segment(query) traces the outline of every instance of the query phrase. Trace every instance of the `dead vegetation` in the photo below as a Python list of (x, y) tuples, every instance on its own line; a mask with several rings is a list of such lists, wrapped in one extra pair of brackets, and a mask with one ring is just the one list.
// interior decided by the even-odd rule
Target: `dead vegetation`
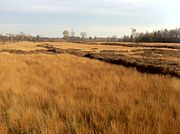
[[(47, 48), (47, 50), (56, 53), (63, 53), (74, 54), (74, 55), (96, 59), (107, 62), (120, 65), (123, 65), (127, 67), (134, 67), (138, 70), (142, 72), (146, 72), (156, 74), (161, 74), (170, 75), (178, 77), (180, 77), (180, 50), (176, 50), (156, 49), (155, 48), (149, 49), (138, 49), (130, 50), (130, 52), (125, 50), (118, 51), (114, 50), (104, 50), (96, 52), (97, 48), (95, 49), (93, 48), (94, 51), (85, 51), (78, 49), (66, 49), (56, 48), (52, 45), (47, 44), (45, 45), (39, 45), (39, 47), (42, 47)], [(168, 57), (172, 59), (172, 60), (166, 60), (166, 57)], [(174, 61), (173, 59), (177, 58)]]
[(173, 76), (180, 77), (180, 53), (179, 44), (161, 44), (163, 43), (156, 44), (148, 43), (142, 44), (123, 43), (97, 43), (89, 44), (92, 42), (88, 42), (85, 44), (80, 44), (80, 42), (77, 43), (79, 44), (71, 43), (64, 43), (62, 42), (58, 43), (54, 42), (48, 43), (40, 43), (42, 44), (36, 43), (24, 42), (20, 42), (20, 43), (4, 45), (0, 46), (0, 52), (5, 52), (17, 54), (36, 54), (40, 53), (49, 54), (57, 54), (64, 53), (73, 54), (77, 56), (86, 57), (96, 59), (107, 62), (120, 65), (123, 65), (127, 67), (134, 67), (138, 70), (142, 72), (146, 72), (156, 74), (160, 74), (169, 75)]
[(113, 43), (98, 43), (101, 45), (107, 45), (118, 46), (133, 47), (146, 47), (161, 48), (165, 48), (176, 49), (180, 49), (180, 45), (177, 43), (122, 43), (124, 42), (120, 43), (115, 43), (111, 42)]
[(180, 83), (179, 79), (166, 76), (146, 74), (137, 72), (135, 69), (126, 68), (94, 60), (63, 54), (59, 55), (35, 54), (21, 55), (5, 53), (0, 53), (0, 132), (4, 134), (9, 133), (33, 133), (42, 134), (77, 133), (118, 133), (116, 134), (123, 133), (129, 134), (133, 133), (138, 134), (150, 134), (154, 133), (163, 134), (167, 133), (174, 134), (180, 133)]

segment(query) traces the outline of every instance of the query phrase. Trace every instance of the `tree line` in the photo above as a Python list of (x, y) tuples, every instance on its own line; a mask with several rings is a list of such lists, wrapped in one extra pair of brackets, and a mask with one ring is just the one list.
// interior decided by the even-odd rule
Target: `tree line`
[(111, 37), (87, 37), (87, 33), (85, 32), (81, 32), (80, 34), (80, 38), (79, 36), (75, 36), (75, 34), (74, 30), (72, 30), (69, 32), (68, 30), (64, 30), (63, 33), (64, 37), (62, 37), (66, 40), (73, 41), (98, 41), (115, 42), (156, 42), (173, 43), (180, 43), (180, 28), (169, 30), (167, 30), (167, 29), (150, 32), (142, 33), (144, 32), (137, 32), (135, 28), (132, 28), (131, 30), (131, 34), (130, 36), (126, 36), (124, 35), (123, 37), (119, 38), (115, 35)]
[(180, 43), (180, 28), (176, 28), (178, 29), (167, 30), (167, 29), (150, 32), (142, 33), (135, 32), (131, 35), (129, 39), (130, 41), (141, 42), (157, 42), (172, 43)]
[(11, 42), (24, 41), (30, 41), (34, 42), (47, 41), (58, 41), (62, 39), (58, 38), (53, 38), (45, 37), (38, 35), (34, 36), (29, 34), (26, 34), (22, 32), (18, 34), (11, 34), (1, 35), (0, 33), (0, 42), (9, 42), (13, 41)]
[(4, 42), (11, 41), (41, 41), (42, 39), (39, 35), (35, 36), (29, 35), (30, 34), (26, 34), (22, 32), (19, 34), (12, 34), (0, 35), (0, 41)]
[(114, 35), (111, 37), (92, 37), (90, 36), (88, 37), (86, 32), (82, 32), (81, 31), (80, 36), (75, 36), (75, 32), (72, 28), (71, 31), (65, 30), (63, 32), (63, 37), (61, 38), (55, 38), (43, 37), (39, 35), (33, 36), (22, 32), (19, 34), (11, 34), (1, 35), (0, 33), (0, 40), (1, 42), (16, 41), (35, 41), (33, 42), (40, 41), (81, 41), (94, 41), (99, 42), (97, 41), (104, 42), (155, 42), (174, 43), (180, 43), (180, 28), (169, 30), (165, 29), (156, 31), (143, 33), (141, 32), (137, 32), (135, 28), (132, 28), (131, 31), (131, 35), (129, 36), (125, 36), (125, 35), (119, 38), (115, 35)]

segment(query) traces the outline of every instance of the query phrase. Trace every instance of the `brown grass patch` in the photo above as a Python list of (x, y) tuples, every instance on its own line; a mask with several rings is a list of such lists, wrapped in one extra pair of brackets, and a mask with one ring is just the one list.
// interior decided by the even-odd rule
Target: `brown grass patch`
[(157, 133), (161, 134), (166, 133), (176, 134), (180, 133), (180, 83), (179, 79), (157, 75), (142, 74), (133, 69), (128, 69), (123, 67), (84, 58), (80, 58), (73, 56), (61, 54), (62, 55), (47, 55), (43, 54), (29, 55), (3, 54), (1, 52), (0, 57), (0, 133), (51, 133), (55, 134), (64, 133), (125, 133), (148, 134)]
[(101, 60), (115, 64), (118, 64), (130, 67), (136, 67), (139, 71), (143, 72), (154, 73), (169, 75), (180, 77), (180, 53), (179, 49), (180, 45), (177, 43), (153, 43), (142, 43), (138, 44), (132, 43), (108, 43), (110, 42), (98, 43), (84, 42), (84, 44), (79, 43), (59, 42), (38, 42), (34, 43), (30, 42), (18, 42), (14, 43), (7, 43), (3, 45), (0, 45), (0, 53), (5, 52), (19, 54), (40, 54), (38, 53), (55, 54), (64, 53), (73, 54), (79, 56), (83, 56)]

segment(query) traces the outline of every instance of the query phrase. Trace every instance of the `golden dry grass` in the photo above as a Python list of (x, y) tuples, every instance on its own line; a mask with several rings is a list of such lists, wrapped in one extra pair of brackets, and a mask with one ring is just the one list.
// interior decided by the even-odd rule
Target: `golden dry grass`
[(64, 54), (58, 55), (47, 55), (43, 54), (31, 55), (20, 55), (1, 53), (0, 56), (0, 131), (2, 134), (11, 133), (39, 133), (48, 134), (71, 133), (80, 133), (84, 134), (89, 133), (112, 133), (117, 134), (121, 133), (130, 134), (150, 134), (154, 133), (161, 134), (176, 134), (180, 133), (180, 80), (166, 76), (143, 74), (138, 72), (134, 69), (126, 68), (97, 61)]
[(35, 43), (26, 41), (22, 41), (20, 42), (8, 42), (4, 43), (0, 42), (0, 50), (5, 50), (3, 49), (8, 50), (20, 50), (27, 51), (34, 50), (45, 49), (37, 46), (38, 45), (41, 43), (37, 42)]
[[(64, 42), (34, 42), (22, 41), (20, 42), (8, 42), (4, 44), (1, 41), (0, 44), (0, 50), (6, 49), (13, 50), (25, 50), (23, 51), (36, 50), (42, 49), (44, 48), (37, 46), (39, 45), (43, 45), (50, 44), (54, 46), (55, 47), (63, 49), (80, 49), (84, 51), (99, 51), (108, 50), (123, 51), (128, 51), (130, 52), (134, 50), (141, 49), (152, 49), (152, 47), (129, 47), (125, 46), (107, 45), (100, 45), (100, 43), (90, 44), (91, 43), (83, 44)], [(164, 45), (168, 46), (172, 45), (176, 45), (179, 46), (180, 44), (180, 43), (146, 43), (140, 43), (146, 46), (147, 45), (151, 46), (152, 45), (158, 46)], [(159, 49), (168, 50), (172, 50), (169, 48), (157, 48)], [(122, 43), (125, 44), (130, 44), (128, 43)], [(113, 44), (117, 44), (119, 43), (115, 43)], [(94, 49), (95, 47), (96, 49), (96, 50)], [(128, 52), (124, 53), (126, 54)]]
[[(0, 51), (5, 50), (20, 50), (25, 51), (40, 50), (44, 50), (46, 49), (42, 47), (41, 46), (45, 45), (49, 44), (57, 48), (64, 49), (79, 49), (82, 51), (89, 51), (93, 52), (98, 53), (101, 51), (114, 51), (114, 53), (121, 54), (135, 58), (142, 58), (142, 56), (138, 55), (144, 52), (143, 49), (151, 49), (154, 47), (129, 47), (125, 46), (107, 45), (101, 45), (99, 44), (103, 42), (97, 42), (93, 44), (89, 43), (85, 44), (72, 43), (66, 42), (34, 42), (23, 41), (19, 42), (6, 42), (4, 45), (1, 41), (0, 44)], [(160, 55), (156, 57), (158, 58), (156, 59), (161, 59), (165, 61), (167, 61), (180, 62), (180, 58), (179, 57), (169, 56)], [(145, 46), (147, 45), (150, 46), (169, 46), (173, 45), (180, 46), (180, 43), (139, 43), (142, 44)], [(164, 48), (157, 48), (155, 49), (162, 50), (168, 50), (179, 51), (178, 49)], [(133, 44), (131, 43), (121, 42), (124, 44)], [(118, 43), (117, 42), (113, 44), (120, 44)], [(38, 45), (42, 45), (40, 46)]]
[(34, 43), (36, 42), (20, 41), (22, 42), (8, 42), (4, 44), (1, 41), (0, 44), (0, 50), (6, 49), (11, 50), (19, 50), (28, 51), (32, 50), (43, 49), (42, 47), (38, 47), (38, 45), (43, 45), (50, 44), (58, 48), (65, 49), (80, 49), (84, 51), (94, 51), (91, 49), (96, 48), (98, 49), (95, 51), (110, 50), (122, 50), (126, 51), (129, 50), (133, 50), (133, 48), (119, 46), (105, 45), (96, 45), (80, 44), (64, 42), (38, 42)]

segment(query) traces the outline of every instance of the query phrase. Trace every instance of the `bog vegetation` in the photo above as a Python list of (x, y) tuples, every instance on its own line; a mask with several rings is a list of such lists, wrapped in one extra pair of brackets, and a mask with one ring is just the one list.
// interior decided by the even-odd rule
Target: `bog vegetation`
[(64, 133), (118, 133), (134, 133), (138, 134), (142, 133), (146, 134), (150, 134), (154, 133), (163, 134), (167, 133), (176, 134), (180, 133), (180, 83), (179, 79), (168, 76), (154, 75), (138, 72), (134, 69), (113, 65), (98, 61), (65, 54), (56, 55), (40, 54), (21, 55), (5, 53), (0, 53), (0, 131), (2, 134), (11, 133), (40, 133), (47, 134), (51, 133), (55, 134)]

